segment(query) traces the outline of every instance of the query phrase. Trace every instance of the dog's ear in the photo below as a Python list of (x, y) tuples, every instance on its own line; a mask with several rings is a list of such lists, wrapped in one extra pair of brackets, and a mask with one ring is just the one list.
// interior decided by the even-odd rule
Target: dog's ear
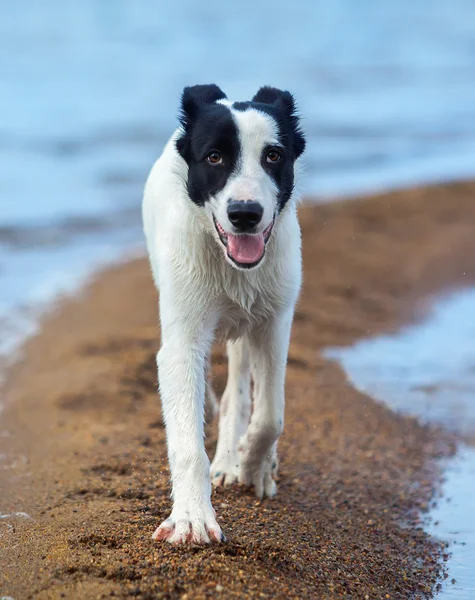
[(281, 90), (270, 86), (265, 86), (260, 88), (252, 100), (254, 102), (266, 104), (275, 104), (279, 102), (282, 106), (287, 108), (287, 110), (291, 112), (295, 110), (295, 104), (293, 96), (290, 92)]
[(185, 134), (177, 140), (176, 147), (181, 156), (186, 159), (189, 147), (189, 135), (192, 123), (196, 117), (201, 107), (215, 102), (226, 97), (223, 91), (215, 84), (209, 84), (205, 85), (197, 85), (184, 88), (181, 98), (181, 104), (179, 118), (180, 124)]
[(207, 104), (212, 104), (218, 100), (226, 98), (226, 96), (222, 90), (215, 84), (209, 84), (207, 85), (197, 85), (184, 88), (181, 99), (181, 104), (180, 121), (185, 130), (196, 116), (200, 108), (201, 107)]
[(296, 107), (294, 97), (290, 92), (281, 90), (268, 86), (264, 86), (257, 92), (252, 101), (257, 103), (268, 104), (276, 107), (281, 112), (282, 112), (289, 121), (294, 134), (294, 142), (293, 147), (296, 157), (299, 157), (304, 151), (306, 143), (304, 135), (300, 127), (299, 118)]

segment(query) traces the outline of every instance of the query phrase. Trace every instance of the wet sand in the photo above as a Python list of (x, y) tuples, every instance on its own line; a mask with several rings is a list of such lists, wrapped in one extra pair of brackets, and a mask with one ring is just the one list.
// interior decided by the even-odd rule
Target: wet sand
[[(300, 209), (304, 243), (304, 287), (294, 324), (288, 367), (286, 425), (280, 448), (279, 493), (275, 499), (260, 502), (240, 486), (213, 493), (213, 502), (228, 542), (209, 548), (175, 548), (151, 541), (152, 532), (170, 510), (165, 435), (156, 394), (155, 353), (158, 347), (157, 300), (145, 259), (103, 272), (80, 296), (63, 303), (44, 323), (40, 334), (26, 344), (21, 362), (12, 368), (2, 395), (7, 406), (0, 418), (0, 512), (13, 515), (0, 520), (0, 593), (15, 598), (85, 598), (388, 598), (431, 597), (444, 568), (445, 545), (424, 533), (419, 517), (431, 502), (441, 476), (433, 459), (452, 453), (456, 439), (393, 412), (351, 387), (339, 366), (322, 358), (320, 350), (394, 329), (420, 316), (428, 307), (433, 293), (475, 282), (475, 184), (461, 183)], [(216, 390), (223, 391), (226, 367), (221, 347), (213, 353)], [(211, 427), (207, 444), (211, 456), (215, 448), (216, 426)]]

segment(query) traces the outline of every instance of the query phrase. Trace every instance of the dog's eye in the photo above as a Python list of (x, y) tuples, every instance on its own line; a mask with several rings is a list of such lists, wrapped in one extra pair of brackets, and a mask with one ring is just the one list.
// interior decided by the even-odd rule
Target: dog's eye
[(213, 165), (221, 164), (223, 161), (221, 154), (217, 151), (211, 151), (206, 158), (207, 162)]
[(267, 154), (267, 162), (271, 163), (275, 163), (279, 162), (281, 158), (281, 154), (276, 150), (270, 150)]

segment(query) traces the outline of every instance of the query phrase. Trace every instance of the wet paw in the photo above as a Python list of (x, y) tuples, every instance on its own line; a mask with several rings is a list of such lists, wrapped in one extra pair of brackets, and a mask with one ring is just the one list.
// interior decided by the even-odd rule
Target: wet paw
[(216, 487), (224, 487), (238, 482), (239, 476), (239, 456), (231, 457), (226, 459), (216, 458), (211, 465), (210, 472), (212, 485)]
[(277, 493), (277, 487), (273, 476), (277, 471), (277, 458), (275, 446), (268, 452), (263, 454), (255, 452), (244, 437), (239, 447), (240, 455), (241, 456), (240, 465), (239, 482), (247, 486), (253, 487), (257, 498), (272, 497)]
[(203, 544), (218, 543), (225, 540), (224, 536), (214, 516), (210, 515), (206, 516), (203, 515), (197, 516), (186, 513), (182, 515), (172, 515), (161, 524), (155, 531), (152, 536), (153, 540), (166, 541), (172, 544)]

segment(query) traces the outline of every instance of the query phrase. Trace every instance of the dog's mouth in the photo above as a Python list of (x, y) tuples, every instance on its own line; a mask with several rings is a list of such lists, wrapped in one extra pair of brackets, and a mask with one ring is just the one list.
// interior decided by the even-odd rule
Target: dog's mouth
[(264, 231), (258, 234), (233, 234), (225, 232), (222, 227), (213, 215), (213, 219), (217, 233), (221, 242), (226, 249), (228, 257), (237, 265), (243, 268), (252, 268), (260, 263), (265, 253), (265, 247), (271, 235), (274, 223), (274, 219)]

